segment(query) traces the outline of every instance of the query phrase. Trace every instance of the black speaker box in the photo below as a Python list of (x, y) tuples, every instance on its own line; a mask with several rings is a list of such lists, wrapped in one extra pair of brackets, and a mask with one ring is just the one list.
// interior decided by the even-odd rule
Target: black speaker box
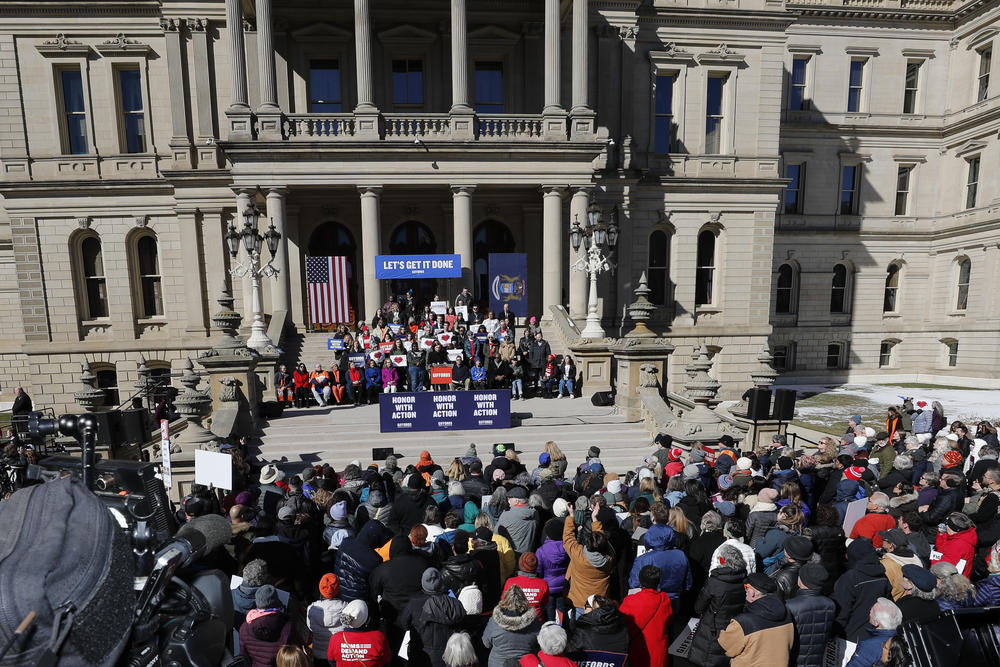
[(612, 392), (597, 392), (592, 395), (592, 404), (595, 406), (610, 406), (614, 404), (614, 396)]
[(123, 442), (134, 444), (143, 444), (150, 438), (151, 432), (148, 425), (149, 419), (148, 412), (144, 409), (131, 409), (121, 411), (121, 420), (122, 438)]
[(789, 421), (793, 418), (796, 400), (796, 391), (789, 389), (776, 389), (774, 397), (774, 402), (773, 419), (783, 421)]
[(97, 444), (114, 448), (121, 444), (125, 441), (122, 429), (122, 425), (121, 410), (116, 409), (106, 412), (102, 412), (94, 413), (97, 423)]
[(764, 389), (755, 388), (750, 390), (748, 401), (748, 412), (747, 417), (755, 421), (766, 420), (770, 418), (771, 391)]

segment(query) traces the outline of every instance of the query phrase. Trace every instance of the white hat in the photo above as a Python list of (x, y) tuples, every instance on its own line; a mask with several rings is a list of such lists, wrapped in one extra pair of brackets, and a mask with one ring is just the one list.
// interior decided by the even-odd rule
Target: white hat
[(736, 463), (737, 470), (750, 470), (752, 467), (752, 460), (747, 457), (739, 457)]
[(655, 473), (648, 468), (642, 468), (638, 474), (638, 479), (644, 479), (648, 478), (651, 479), (655, 479)]
[(865, 436), (868, 438), (874, 438), (876, 434), (875, 428), (868, 426), (864, 429), (865, 431)]
[(867, 444), (868, 437), (864, 436), (856, 436), (853, 443), (859, 449), (863, 447)]
[(564, 498), (556, 498), (553, 502), (553, 513), (556, 518), (564, 518), (569, 515), (569, 504)]
[(361, 600), (354, 600), (347, 605), (341, 613), (341, 620), (348, 628), (357, 628), (361, 627), (367, 622), (368, 616), (368, 608), (366, 603)]
[(621, 481), (616, 479), (608, 482), (607, 487), (607, 491), (613, 494), (618, 494), (622, 492), (622, 485)]
[(260, 484), (270, 484), (277, 480), (280, 472), (274, 464), (269, 463), (263, 466), (260, 473)]

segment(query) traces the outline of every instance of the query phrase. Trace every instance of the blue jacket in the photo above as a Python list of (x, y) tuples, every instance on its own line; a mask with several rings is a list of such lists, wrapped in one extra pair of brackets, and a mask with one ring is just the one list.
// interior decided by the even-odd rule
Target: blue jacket
[(655, 524), (644, 534), (643, 543), (648, 550), (635, 560), (629, 576), (629, 588), (640, 588), (639, 573), (645, 565), (654, 565), (662, 570), (658, 591), (667, 593), (675, 607), (682, 593), (692, 588), (692, 575), (687, 556), (674, 546), (675, 531), (667, 525)]
[(365, 373), (366, 387), (371, 388), (375, 386), (381, 386), (382, 382), (381, 377), (381, 369), (375, 368), (366, 368)]
[(995, 606), (1000, 606), (1000, 573), (990, 575), (977, 583), (975, 591), (974, 605), (978, 607)]
[(480, 367), (474, 366), (470, 369), (471, 380), (476, 381), (485, 381), (487, 377), (487, 371), (485, 367), (479, 366)]
[(855, 652), (845, 667), (873, 667), (881, 664), (882, 652), (886, 641), (896, 635), (896, 630), (872, 629), (867, 629), (871, 636), (860, 641), (857, 645)]

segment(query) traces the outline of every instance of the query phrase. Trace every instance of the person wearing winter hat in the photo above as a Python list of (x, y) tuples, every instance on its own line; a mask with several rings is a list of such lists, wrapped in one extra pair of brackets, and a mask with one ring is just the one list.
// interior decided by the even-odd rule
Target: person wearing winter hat
[(384, 634), (377, 630), (365, 630), (369, 615), (367, 604), (361, 600), (354, 600), (348, 604), (342, 612), (341, 617), (345, 629), (332, 637), (329, 644), (328, 659), (338, 667), (378, 667), (388, 664), (392, 655)]
[(548, 607), (549, 597), (549, 590), (547, 580), (538, 574), (539, 560), (535, 553), (528, 552), (521, 555), (518, 562), (518, 571), (517, 575), (507, 580), (503, 589), (504, 595), (511, 586), (520, 586), (530, 606), (536, 610), (539, 620), (545, 621), (544, 610)]
[(939, 526), (935, 544), (935, 551), (941, 555), (936, 559), (932, 558), (932, 564), (941, 561), (951, 563), (957, 567), (963, 563), (962, 573), (966, 578), (970, 577), (975, 554), (975, 550), (978, 540), (976, 528), (968, 515), (957, 511), (949, 514), (945, 520), (943, 528)]
[(347, 500), (338, 502), (331, 506), (329, 513), (331, 520), (327, 525), (323, 533), (324, 540), (330, 549), (335, 549), (339, 548), (343, 540), (354, 536), (355, 532), (347, 517)]
[(820, 563), (808, 562), (801, 566), (798, 573), (797, 594), (786, 602), (786, 607), (794, 620), (795, 632), (795, 641), (792, 658), (788, 664), (806, 667), (823, 667), (825, 663), (825, 653), (828, 641), (832, 638), (832, 631), (836, 616), (836, 605), (830, 598), (820, 593), (828, 578), (827, 570)]
[(255, 608), (247, 613), (246, 620), (239, 630), (240, 655), (248, 656), (254, 665), (264, 665), (273, 664), (277, 654), (282, 645), (300, 643), (295, 635), (292, 621), (285, 612), (277, 591), (273, 586), (265, 584), (257, 589), (255, 596)]
[(908, 564), (901, 567), (901, 587), (904, 593), (896, 602), (897, 607), (901, 610), (904, 624), (911, 621), (921, 622), (930, 620), (936, 617), (942, 612), (935, 599), (935, 593), (938, 582), (937, 578), (930, 570), (918, 565)]
[(836, 580), (831, 597), (837, 605), (837, 624), (848, 640), (857, 642), (867, 636), (865, 629), (870, 608), (878, 598), (888, 596), (891, 590), (891, 585), (885, 575), (885, 568), (880, 562), (871, 541), (865, 538), (860, 538), (851, 542), (847, 547), (848, 569)]
[(909, 545), (908, 535), (899, 528), (893, 528), (888, 530), (879, 531), (878, 535), (882, 540), (882, 545), (885, 552), (880, 561), (885, 569), (886, 575), (892, 586), (891, 596), (893, 600), (897, 600), (905, 594), (902, 584), (902, 567), (906, 565), (914, 565), (922, 568), (922, 563), (919, 557), (914, 554)]
[(615, 511), (625, 511), (623, 485), (619, 479), (613, 479), (607, 482), (605, 493), (603, 495), (609, 507), (615, 508), (618, 505), (622, 505)]
[(734, 665), (789, 665), (789, 658), (794, 641), (794, 632), (792, 620), (780, 598), (776, 595), (777, 587), (772, 579), (760, 572), (747, 576), (745, 590), (748, 604), (744, 612), (736, 616), (719, 635), (718, 642)]
[(746, 543), (755, 548), (765, 535), (777, 522), (777, 506), (778, 492), (772, 488), (765, 488), (758, 492), (756, 504), (751, 509), (746, 522)]
[(256, 593), (259, 588), (267, 583), (269, 576), (267, 564), (263, 559), (256, 559), (247, 563), (244, 567), (242, 575), (242, 582), (232, 592), (234, 612), (234, 622), (233, 629), (238, 630), (243, 625), (247, 613), (256, 607)]
[(557, 620), (557, 612), (565, 613), (567, 609), (565, 593), (567, 587), (566, 574), (569, 564), (569, 557), (565, 550), (562, 540), (564, 519), (557, 516), (546, 523), (543, 529), (543, 544), (536, 550), (537, 564), (536, 573), (545, 580), (548, 587), (548, 602), (545, 608), (545, 617), (549, 620)]
[(539, 455), (539, 462), (537, 467), (532, 471), (531, 476), (532, 482), (537, 485), (541, 483), (541, 477), (543, 472), (549, 469), (551, 462), (551, 456), (546, 452)]
[(410, 643), (410, 661), (414, 664), (429, 664), (435, 667), (445, 667), (443, 655), (448, 639), (453, 632), (459, 629), (466, 616), (466, 609), (457, 598), (450, 595), (439, 570), (435, 568), (428, 568), (421, 576), (422, 595), (415, 596), (406, 606), (399, 618), (398, 624), (400, 628), (418, 636), (420, 641)]
[(502, 512), (496, 525), (497, 530), (503, 528), (510, 540), (511, 545), (516, 553), (521, 554), (529, 551), (534, 547), (539, 522), (537, 511), (528, 505), (528, 492), (524, 487), (516, 486), (508, 491), (509, 510)]
[(505, 661), (510, 658), (519, 659), (528, 653), (534, 652), (537, 648), (537, 635), (542, 626), (535, 611), (529, 603), (522, 589), (518, 586), (511, 586), (504, 594), (499, 604), (494, 608), (483, 634), (482, 640), (485, 647), (490, 649), (488, 667), (504, 667)]
[(799, 589), (799, 573), (802, 566), (809, 561), (813, 551), (812, 541), (809, 537), (793, 535), (787, 538), (783, 545), (784, 554), (780, 561), (781, 565), (771, 575), (778, 587), (779, 596), (786, 601), (795, 596)]
[(339, 581), (335, 574), (327, 573), (320, 579), (319, 586), (320, 599), (314, 602), (307, 608), (306, 615), (307, 626), (312, 633), (312, 648), (314, 660), (323, 661), (327, 659), (330, 638), (336, 633), (342, 631), (344, 627), (341, 621), (341, 614), (348, 603), (338, 599), (340, 591)]

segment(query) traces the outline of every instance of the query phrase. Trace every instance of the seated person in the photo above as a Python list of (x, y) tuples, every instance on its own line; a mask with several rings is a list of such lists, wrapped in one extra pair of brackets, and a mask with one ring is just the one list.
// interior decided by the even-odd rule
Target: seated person
[(456, 390), (469, 390), (472, 382), (470, 370), (464, 363), (463, 357), (458, 356), (452, 368), (452, 388)]

